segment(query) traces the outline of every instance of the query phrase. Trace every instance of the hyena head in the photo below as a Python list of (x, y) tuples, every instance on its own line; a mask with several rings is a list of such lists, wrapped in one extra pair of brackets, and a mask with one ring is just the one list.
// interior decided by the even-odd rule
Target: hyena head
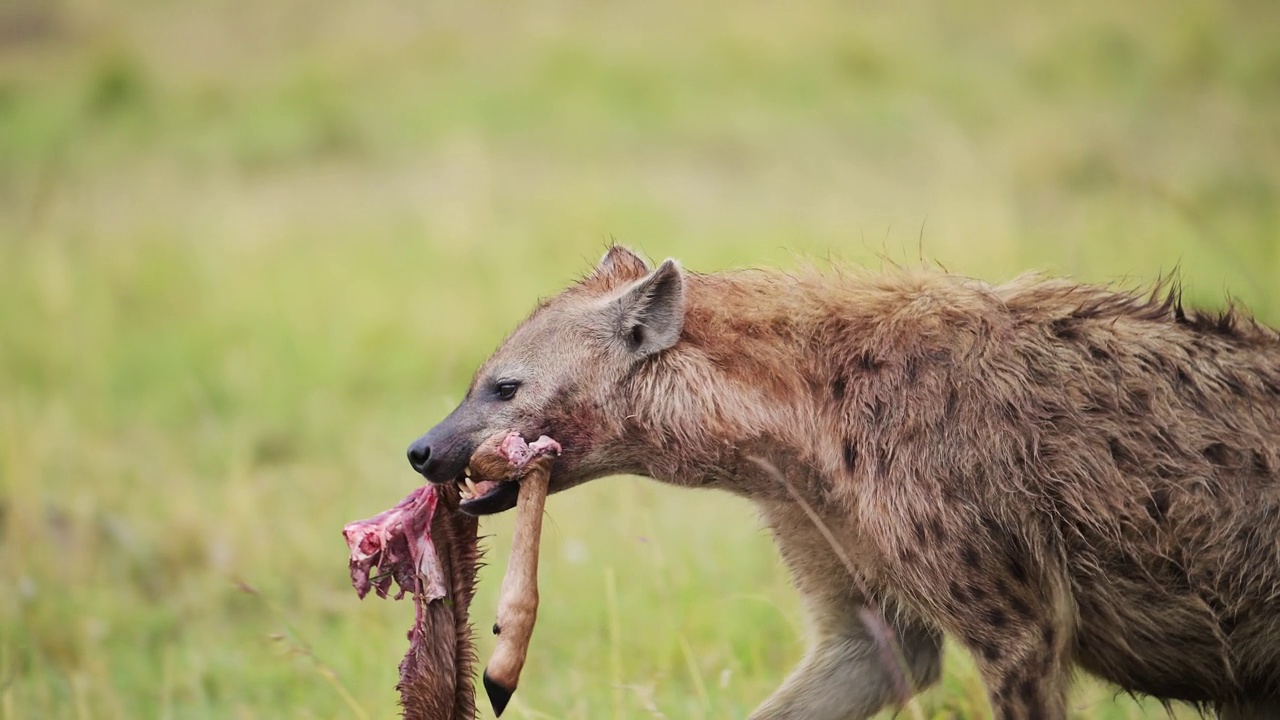
[[(614, 245), (590, 275), (535, 309), (476, 372), (463, 400), (447, 417), (411, 445), (407, 453), (412, 467), (433, 483), (461, 482), (472, 454), (485, 439), (512, 430), (531, 440), (545, 434), (559, 441), (563, 449), (553, 468), (549, 487), (553, 493), (598, 477), (637, 470), (619, 450), (637, 368), (676, 345), (684, 323), (685, 280), (679, 265), (670, 258), (654, 270), (630, 250)], [(481, 496), (463, 502), (462, 509), (472, 514), (498, 513), (516, 505), (517, 483), (481, 483)]]

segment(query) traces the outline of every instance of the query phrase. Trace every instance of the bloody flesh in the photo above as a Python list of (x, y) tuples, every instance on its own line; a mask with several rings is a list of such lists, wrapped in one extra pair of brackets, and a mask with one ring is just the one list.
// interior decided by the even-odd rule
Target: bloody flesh
[[(438, 502), (436, 486), (426, 485), (413, 491), (394, 507), (369, 519), (353, 522), (344, 527), (343, 532), (351, 552), (349, 567), (353, 586), (362, 600), (372, 587), (380, 597), (387, 597), (393, 579), (400, 588), (396, 600), (408, 592), (426, 602), (444, 597), (446, 593), (443, 577), (429, 530)], [(379, 568), (379, 576), (370, 576), (373, 567)]]

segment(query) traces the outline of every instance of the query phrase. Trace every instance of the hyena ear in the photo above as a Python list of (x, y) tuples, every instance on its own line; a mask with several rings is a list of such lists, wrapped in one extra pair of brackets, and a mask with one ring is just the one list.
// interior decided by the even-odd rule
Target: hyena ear
[(684, 283), (683, 273), (675, 260), (667, 259), (654, 271), (628, 288), (615, 302), (618, 322), (617, 333), (632, 353), (641, 358), (655, 354), (676, 344), (683, 326), (685, 310)]
[(588, 280), (602, 284), (607, 287), (615, 287), (623, 283), (637, 280), (646, 277), (651, 271), (649, 265), (638, 255), (624, 246), (615, 244), (610, 247)]

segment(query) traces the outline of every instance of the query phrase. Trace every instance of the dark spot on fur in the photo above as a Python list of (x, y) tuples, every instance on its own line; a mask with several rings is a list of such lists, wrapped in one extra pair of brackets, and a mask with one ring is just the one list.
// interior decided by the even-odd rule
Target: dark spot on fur
[(1051, 322), (1050, 327), (1050, 331), (1057, 339), (1067, 341), (1073, 341), (1079, 339), (1080, 336), (1077, 322), (1070, 318), (1060, 318)]
[(947, 534), (944, 526), (940, 518), (936, 516), (930, 518), (930, 528), (936, 541), (940, 544), (946, 540)]
[(1227, 615), (1219, 617), (1218, 622), (1220, 628), (1223, 634), (1228, 636), (1232, 634), (1238, 625), (1238, 618), (1234, 615)]
[(1175, 374), (1176, 378), (1179, 385), (1185, 386), (1190, 388), (1194, 388), (1194, 383), (1182, 366), (1177, 366)]
[(1016, 421), (1022, 415), (1021, 410), (1017, 404), (1011, 401), (1005, 401), (1002, 406), (1003, 415), (1010, 421)]
[(1169, 491), (1165, 488), (1158, 488), (1151, 494), (1146, 503), (1146, 509), (1151, 518), (1158, 523), (1165, 521), (1169, 503)]
[(1251, 463), (1254, 474), (1266, 476), (1271, 474), (1271, 468), (1266, 456), (1257, 450), (1251, 450)]
[[(1035, 681), (1031, 678), (1025, 678), (1019, 686), (1019, 694), (1024, 703), (1031, 707), (1035, 702), (1037, 693)], [(1034, 708), (1028, 707), (1029, 711)]]
[(978, 568), (980, 563), (980, 558), (976, 549), (973, 545), (967, 543), (962, 546), (961, 553), (961, 557), (964, 563), (971, 568)]
[(951, 482), (943, 485), (941, 489), (943, 500), (952, 504), (959, 502), (960, 498), (959, 488)]
[(949, 582), (948, 588), (950, 596), (958, 602), (962, 604), (968, 603), (969, 599), (969, 594), (954, 580)]
[(1133, 455), (1119, 438), (1113, 436), (1108, 438), (1108, 447), (1117, 468), (1125, 472), (1131, 471), (1135, 465), (1135, 459)]
[(1042, 628), (1042, 638), (1046, 647), (1051, 649), (1054, 647), (1056, 639), (1056, 634), (1054, 626), (1052, 624), (1046, 623)]
[(1009, 597), (1010, 609), (1017, 615), (1024, 619), (1031, 619), (1031, 609), (1026, 601), (1020, 597), (1016, 596)]
[(974, 601), (981, 601), (987, 597), (987, 591), (980, 585), (972, 582), (968, 587), (970, 594)]
[(883, 365), (883, 362), (877, 359), (869, 352), (864, 352), (857, 358), (860, 369), (867, 372), (878, 372)]
[(1016, 680), (1015, 676), (1011, 675), (1007, 675), (1002, 679), (997, 692), (997, 697), (1002, 701), (1006, 702), (1010, 700), (1013, 693)]
[(1110, 354), (1104, 349), (1098, 346), (1090, 344), (1088, 349), (1090, 355), (1093, 360), (1101, 362), (1109, 361), (1111, 358)]
[(1011, 574), (1016, 581), (1023, 584), (1027, 583), (1028, 579), (1028, 574), (1025, 566), (1020, 557), (1012, 553), (1009, 557), (1009, 569)]
[(1205, 447), (1202, 451), (1202, 455), (1210, 462), (1215, 465), (1222, 467), (1228, 465), (1230, 460), (1231, 450), (1223, 443), (1217, 442)]
[(998, 608), (992, 608), (987, 612), (986, 621), (993, 627), (1002, 629), (1008, 625), (1008, 618), (1004, 611)]
[(927, 537), (925, 525), (918, 519), (913, 519), (912, 524), (915, 536), (918, 542), (923, 545), (927, 542)]
[(998, 648), (994, 645), (988, 642), (978, 641), (975, 644), (983, 658), (990, 662), (994, 662), (1000, 659), (1000, 654)]
[(851, 440), (845, 440), (843, 447), (843, 458), (847, 470), (851, 472), (855, 471), (858, 455), (856, 447)]
[(847, 381), (844, 375), (842, 374), (835, 377), (831, 384), (831, 389), (832, 395), (837, 401), (845, 399)]
[(909, 386), (913, 386), (918, 382), (919, 372), (919, 358), (914, 357), (910, 357), (906, 359), (905, 369), (906, 381)]
[(999, 523), (992, 517), (988, 515), (982, 516), (980, 521), (989, 536), (993, 538), (998, 538), (1002, 532)]
[(899, 548), (899, 559), (901, 563), (909, 565), (915, 564), (918, 558), (918, 555), (912, 547), (904, 545)]
[(997, 578), (995, 582), (995, 596), (998, 598), (1006, 598), (1010, 595), (1009, 590), (1009, 586), (1003, 578)]
[(948, 391), (944, 412), (944, 419), (949, 420), (955, 416), (957, 410), (958, 400), (958, 392), (953, 386)]

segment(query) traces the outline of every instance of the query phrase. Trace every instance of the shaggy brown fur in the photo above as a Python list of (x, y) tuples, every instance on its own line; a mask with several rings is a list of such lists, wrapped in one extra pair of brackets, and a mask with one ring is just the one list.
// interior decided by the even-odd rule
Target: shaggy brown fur
[(474, 720), (476, 716), (473, 669), (475, 656), (468, 610), (474, 594), (478, 557), (476, 519), (458, 511), (458, 492), (451, 488), (441, 488), (440, 512), (434, 515), (430, 531), (445, 578), (448, 592), (444, 600), (424, 604), (423, 641), (411, 644), (412, 657), (407, 656), (401, 663), (401, 679), (397, 686), (405, 720)]
[[(479, 371), (463, 405), (417, 443), (437, 464), (417, 464), (430, 480), (449, 483), (462, 468), (456, 460), (497, 429), (514, 426), (527, 436), (549, 433), (565, 446), (551, 478), (552, 493), (609, 473), (638, 473), (680, 486), (720, 488), (753, 499), (769, 524), (811, 616), (812, 648), (787, 682), (752, 715), (753, 720), (864, 718), (894, 700), (895, 669), (886, 667), (858, 613), (873, 600), (893, 628), (916, 689), (937, 679), (942, 634), (954, 636), (973, 653), (997, 718), (1065, 718), (1070, 671), (1077, 666), (1128, 691), (1223, 708), (1231, 705), (1233, 717), (1262, 717), (1280, 708), (1280, 336), (1237, 311), (1209, 315), (1182, 308), (1177, 288), (1165, 282), (1147, 295), (1029, 275), (1000, 286), (927, 270), (694, 274), (669, 261), (655, 270), (625, 249), (614, 247), (593, 274), (538, 308)], [(766, 458), (830, 530), (857, 572), (851, 573), (787, 490), (752, 459)], [(503, 379), (521, 382), (516, 398), (496, 400), (490, 387)]]

